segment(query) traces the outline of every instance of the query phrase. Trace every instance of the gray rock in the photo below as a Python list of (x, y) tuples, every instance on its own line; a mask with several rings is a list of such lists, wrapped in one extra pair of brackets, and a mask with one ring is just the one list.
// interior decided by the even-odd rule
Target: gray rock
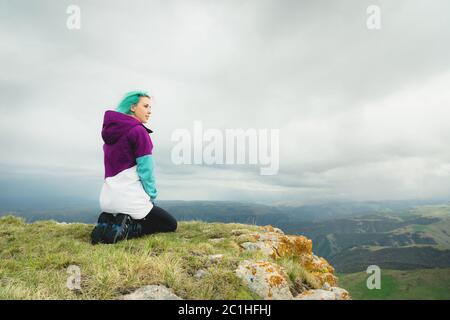
[(174, 294), (172, 290), (162, 285), (149, 285), (142, 287), (131, 293), (123, 296), (123, 300), (183, 300), (183, 299)]
[(331, 287), (330, 290), (332, 292), (335, 294), (336, 300), (350, 300), (351, 298), (349, 294), (345, 289), (338, 287)]
[(331, 287), (328, 282), (325, 282), (322, 287), (323, 290), (330, 290), (331, 288)]
[(209, 261), (213, 262), (217, 262), (223, 260), (223, 256), (225, 255), (222, 254), (217, 254), (213, 255), (209, 255), (208, 257)]
[(247, 250), (252, 251), (260, 250), (267, 256), (273, 254), (273, 248), (268, 243), (261, 241), (257, 241), (259, 242), (247, 242), (241, 243), (241, 247)]
[(336, 294), (332, 292), (327, 290), (319, 289), (316, 289), (312, 290), (308, 290), (298, 295), (293, 299), (295, 300), (336, 300)]
[(282, 268), (274, 263), (263, 261), (253, 262), (248, 260), (244, 260), (235, 271), (236, 274), (251, 291), (257, 294), (264, 299), (269, 300), (292, 300), (293, 298), (292, 294), (290, 291), (289, 286), (286, 280), (287, 276)]
[(205, 269), (201, 269), (199, 270), (198, 270), (194, 276), (196, 278), (202, 278), (208, 274), (208, 271), (204, 270)]
[(274, 232), (276, 232), (284, 235), (285, 233), (280, 229), (275, 227), (274, 230)]

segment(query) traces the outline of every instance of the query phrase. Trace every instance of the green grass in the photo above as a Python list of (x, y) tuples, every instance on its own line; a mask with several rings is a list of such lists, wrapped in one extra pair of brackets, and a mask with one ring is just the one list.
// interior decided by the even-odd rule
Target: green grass
[(385, 299), (389, 300), (406, 299), (415, 299), (426, 300), (430, 299), (445, 300), (450, 299), (450, 268), (437, 268), (435, 269), (426, 269), (402, 271), (398, 270), (389, 270), (381, 269), (381, 289), (376, 289), (368, 290), (366, 283), (367, 279), (370, 275), (364, 272), (353, 273), (349, 274), (338, 274), (339, 280), (339, 285), (348, 290), (353, 299), (369, 300), (372, 299)]
[[(241, 229), (248, 232), (260, 230), (258, 226), (233, 223), (208, 223), (201, 221), (179, 221), (177, 232), (152, 234), (138, 239), (123, 241), (113, 245), (100, 244), (94, 246), (90, 244), (90, 235), (93, 225), (76, 223), (64, 225), (51, 221), (39, 221), (28, 225), (23, 219), (12, 216), (0, 217), (0, 299), (117, 299), (139, 287), (151, 284), (162, 284), (172, 289), (174, 293), (185, 299), (260, 299), (260, 297), (248, 290), (234, 272), (240, 262), (245, 259), (257, 259), (272, 260), (264, 257), (260, 252), (242, 251), (231, 233), (232, 229)], [(299, 279), (306, 282), (312, 281), (308, 272), (298, 267), (294, 267), (288, 258), (276, 262), (286, 268), (290, 274), (289, 284), (295, 287), (294, 282)], [(79, 266), (81, 273), (81, 291), (69, 290), (66, 283), (69, 275), (67, 268), (71, 265)], [(225, 259), (216, 263), (209, 262), (208, 255), (223, 253)], [(200, 279), (192, 276), (200, 269), (206, 269), (210, 274)], [(226, 239), (222, 242), (214, 243), (208, 239), (221, 237)]]
[[(389, 217), (394, 218), (400, 218), (408, 220), (410, 219), (422, 217), (427, 218), (438, 218), (438, 221), (428, 224), (410, 224), (396, 229), (389, 232), (395, 235), (399, 235), (407, 233), (413, 233), (420, 232), (422, 237), (432, 238), (435, 242), (435, 244), (431, 244), (434, 248), (441, 250), (448, 250), (450, 247), (450, 239), (449, 235), (450, 229), (450, 206), (446, 205), (431, 205), (427, 206), (420, 206), (405, 212), (399, 212)], [(420, 246), (422, 245), (413, 244), (409, 246)], [(430, 243), (425, 245), (430, 247)]]

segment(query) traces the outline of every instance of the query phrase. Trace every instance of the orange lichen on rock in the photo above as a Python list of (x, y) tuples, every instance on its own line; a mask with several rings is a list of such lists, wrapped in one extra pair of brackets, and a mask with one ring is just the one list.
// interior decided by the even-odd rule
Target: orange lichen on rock
[(269, 279), (269, 284), (272, 286), (277, 286), (281, 284), (285, 281), (283, 277), (278, 275), (271, 275)]
[(322, 262), (324, 266), (327, 270), (330, 273), (334, 274), (335, 269), (329, 264), (327, 260), (321, 257), (320, 258), (320, 259)]
[[(247, 260), (236, 270), (237, 274), (247, 285), (252, 291), (260, 295), (264, 299), (297, 299), (342, 300), (351, 299), (347, 291), (341, 288), (337, 287), (337, 278), (334, 274), (335, 270), (325, 259), (316, 255), (312, 252), (312, 241), (304, 236), (300, 235), (285, 235), (283, 231), (268, 224), (268, 226), (260, 227), (265, 231), (260, 233), (254, 232), (245, 234), (245, 238), (239, 236), (238, 241), (243, 242), (239, 244), (241, 249), (252, 251), (260, 251), (265, 258), (273, 258), (271, 262), (265, 260), (255, 261)], [(277, 264), (277, 260), (283, 262), (285, 259), (299, 264), (300, 270), (307, 273), (307, 282), (297, 285), (296, 279), (293, 286), (290, 279), (284, 268)], [(312, 287), (321, 289), (309, 289)], [(294, 298), (293, 294), (298, 295)]]
[(311, 272), (311, 276), (312, 275), (319, 281), (321, 286), (323, 286), (325, 283), (326, 282), (332, 287), (337, 285), (337, 279), (333, 274), (329, 273), (315, 272)]
[(274, 227), (271, 225), (268, 225), (264, 226), (260, 226), (260, 229), (265, 232), (272, 233), (284, 234), (284, 233), (281, 229)]
[[(282, 266), (277, 265), (272, 262), (264, 261), (255, 261), (245, 260), (240, 264), (236, 270), (237, 276), (253, 291), (265, 299), (278, 299), (289, 300), (294, 298), (289, 288), (288, 277)], [(251, 266), (250, 270), (256, 269), (256, 274), (252, 274), (246, 266)]]
[(303, 267), (309, 271), (334, 274), (334, 269), (324, 258), (318, 257), (314, 255), (302, 255), (300, 258), (300, 263)]
[(257, 265), (262, 267), (270, 265), (270, 263), (265, 261), (259, 261), (255, 263), (257, 264)]
[(279, 235), (276, 244), (275, 242), (274, 253), (272, 254), (272, 258), (276, 259), (276, 258), (288, 256), (298, 256), (306, 254), (312, 254), (312, 241), (304, 236), (289, 236)]
[(275, 232), (275, 230), (272, 225), (265, 225), (267, 226), (262, 226), (261, 229), (268, 232)]

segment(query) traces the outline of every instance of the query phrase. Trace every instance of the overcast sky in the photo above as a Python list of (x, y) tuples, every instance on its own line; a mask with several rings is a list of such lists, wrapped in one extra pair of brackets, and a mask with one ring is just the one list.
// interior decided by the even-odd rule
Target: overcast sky
[[(153, 130), (154, 153), (159, 200), (242, 200), (273, 203), (297, 203), (329, 199), (357, 200), (424, 199), (450, 196), (450, 4), (448, 0), (367, 1), (269, 0), (51, 1), (0, 0), (0, 191), (3, 197), (40, 197), (73, 196), (95, 199), (99, 196), (104, 174), (101, 129), (104, 111), (114, 109), (125, 92), (139, 89), (148, 91), (154, 98), (153, 115), (147, 126)], [(259, 165), (176, 165), (171, 162), (172, 132), (177, 129), (193, 130), (194, 120), (201, 120), (205, 129), (280, 129), (280, 167), (277, 175), (260, 176)], [(81, 8), (81, 30), (68, 30), (66, 8), (73, 3)], [(378, 5), (381, 10), (381, 30), (369, 30), (366, 25), (368, 5)]]

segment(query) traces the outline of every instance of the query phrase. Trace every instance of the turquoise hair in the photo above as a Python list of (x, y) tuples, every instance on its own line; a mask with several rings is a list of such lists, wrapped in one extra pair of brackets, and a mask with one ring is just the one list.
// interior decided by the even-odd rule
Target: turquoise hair
[(131, 114), (131, 107), (139, 102), (139, 98), (142, 97), (149, 97), (150, 99), (150, 95), (147, 92), (143, 91), (133, 91), (126, 93), (122, 100), (118, 106), (115, 111), (127, 114)]

